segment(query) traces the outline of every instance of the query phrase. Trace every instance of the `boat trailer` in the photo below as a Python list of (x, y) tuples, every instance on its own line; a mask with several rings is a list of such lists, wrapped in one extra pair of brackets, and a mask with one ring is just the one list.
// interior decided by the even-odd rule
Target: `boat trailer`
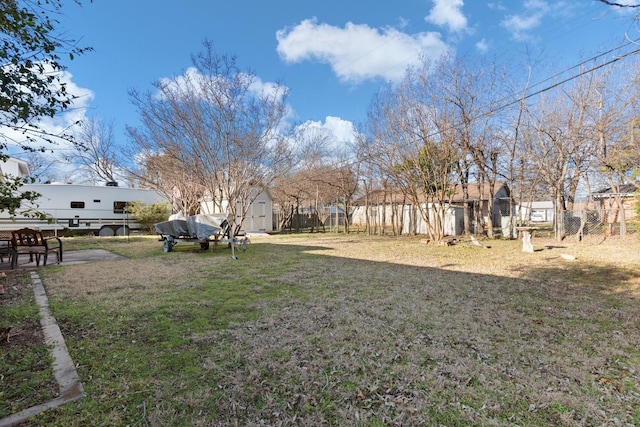
[(215, 245), (222, 243), (228, 243), (232, 250), (232, 258), (236, 260), (235, 251), (238, 250), (245, 252), (250, 242), (246, 235), (234, 235), (227, 214), (200, 214), (187, 217), (180, 217), (154, 224), (154, 228), (163, 243), (163, 248), (164, 252), (171, 252), (174, 246), (180, 242), (195, 242), (199, 243), (202, 250), (208, 250), (211, 242)]

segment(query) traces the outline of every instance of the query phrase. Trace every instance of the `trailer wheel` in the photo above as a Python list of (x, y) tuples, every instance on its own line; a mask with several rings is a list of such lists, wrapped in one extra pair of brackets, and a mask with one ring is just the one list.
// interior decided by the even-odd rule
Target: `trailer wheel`
[(113, 228), (112, 228), (108, 226), (105, 226), (101, 227), (98, 233), (98, 235), (103, 237), (114, 236), (115, 233)]
[(200, 248), (205, 251), (209, 249), (209, 242), (207, 241), (205, 242), (200, 242)]
[(118, 236), (124, 236), (129, 235), (129, 228), (126, 226), (120, 226), (122, 227), (118, 227), (115, 231), (115, 235)]
[(172, 242), (171, 242), (168, 240), (164, 240), (163, 249), (164, 252), (171, 252), (172, 250)]

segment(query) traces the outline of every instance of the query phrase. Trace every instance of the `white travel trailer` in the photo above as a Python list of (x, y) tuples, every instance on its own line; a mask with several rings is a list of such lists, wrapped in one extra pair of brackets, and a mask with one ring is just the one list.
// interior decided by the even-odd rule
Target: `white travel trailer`
[(20, 212), (28, 209), (23, 206), (17, 212), (15, 219), (11, 220), (6, 212), (0, 212), (0, 230), (12, 230), (24, 227), (36, 228), (44, 231), (68, 229), (94, 232), (101, 236), (126, 235), (130, 230), (139, 229), (141, 225), (127, 213), (126, 209), (127, 204), (136, 201), (147, 203), (156, 203), (166, 201), (164, 197), (152, 190), (126, 188), (113, 185), (101, 186), (66, 184), (33, 184), (21, 186), (21, 191), (33, 191), (42, 195), (35, 201), (34, 208), (48, 216), (50, 221), (21, 217)]

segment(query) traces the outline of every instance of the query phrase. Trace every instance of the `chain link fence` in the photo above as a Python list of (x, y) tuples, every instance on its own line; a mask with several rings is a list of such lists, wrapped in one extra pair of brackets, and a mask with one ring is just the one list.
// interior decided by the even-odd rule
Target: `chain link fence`
[[(629, 234), (637, 234), (640, 230), (640, 221), (635, 209), (613, 209), (589, 209), (569, 211), (563, 211), (558, 225), (558, 229), (562, 236), (625, 236)], [(537, 226), (541, 228), (548, 228), (552, 234), (556, 224), (554, 217), (553, 210), (549, 210), (544, 216), (544, 220), (532, 217), (524, 219), (519, 218), (516, 225), (524, 225)], [(502, 232), (504, 236), (509, 235), (509, 230), (513, 225), (509, 218), (508, 212), (498, 212), (501, 218)], [(511, 221), (516, 220), (512, 217)]]
[(566, 236), (574, 236), (580, 234), (602, 236), (608, 235), (615, 236), (615, 235), (622, 236), (632, 233), (637, 233), (640, 225), (638, 221), (636, 213), (634, 209), (615, 209), (603, 210), (592, 209), (588, 210), (564, 211), (562, 217), (561, 228)]

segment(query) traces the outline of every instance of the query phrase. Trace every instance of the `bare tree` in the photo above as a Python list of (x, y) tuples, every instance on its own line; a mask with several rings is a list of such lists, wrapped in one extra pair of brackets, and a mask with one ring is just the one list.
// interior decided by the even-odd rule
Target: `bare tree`
[(590, 113), (597, 104), (594, 97), (599, 83), (593, 74), (589, 74), (556, 92), (540, 96), (534, 108), (530, 107), (528, 111), (528, 124), (530, 131), (526, 138), (527, 156), (535, 166), (540, 178), (552, 191), (555, 209), (555, 237), (562, 240), (564, 233), (561, 219), (564, 211), (573, 208), (576, 191), (581, 180), (585, 177), (594, 154), (594, 124), (590, 117)]
[(59, 160), (57, 159), (44, 156), (41, 152), (30, 152), (24, 154), (23, 159), (28, 163), (30, 176), (35, 180), (41, 182), (50, 182), (58, 180), (59, 172), (56, 167)]
[[(315, 199), (316, 212), (320, 211), (319, 207), (322, 206), (324, 211), (324, 223), (332, 213), (331, 206), (336, 206), (333, 212), (337, 217), (341, 208), (344, 213), (343, 232), (349, 233), (349, 217), (351, 206), (351, 202), (355, 193), (358, 189), (358, 175), (357, 162), (343, 161), (336, 164), (325, 164), (319, 165), (306, 172), (310, 184), (315, 187)], [(336, 220), (334, 224), (338, 225), (340, 221)]]
[[(473, 61), (445, 56), (437, 64), (435, 71), (429, 78), (435, 103), (438, 107), (439, 115), (441, 137), (446, 137), (458, 147), (459, 157), (457, 165), (458, 176), (463, 192), (464, 206), (468, 207), (468, 194), (467, 189), (470, 184), (470, 175), (475, 174), (481, 197), (487, 199), (487, 212), (484, 218), (488, 236), (493, 238), (494, 218), (494, 195), (496, 183), (499, 177), (499, 167), (500, 157), (506, 153), (500, 143), (498, 114), (502, 111), (500, 103), (504, 97), (503, 84), (505, 80), (504, 70), (485, 60)], [(485, 182), (489, 190), (489, 194), (482, 194)], [(465, 209), (465, 218), (469, 214)]]
[(623, 3), (615, 2), (608, 0), (596, 0), (603, 3), (607, 5), (623, 8), (640, 8), (640, 4), (635, 4)]
[(71, 161), (80, 165), (80, 168), (86, 177), (92, 181), (103, 181), (110, 182), (117, 181), (118, 165), (118, 158), (117, 154), (119, 150), (114, 137), (114, 126), (113, 122), (103, 122), (96, 118), (91, 118), (81, 124), (74, 137), (78, 143), (74, 151), (69, 157)]
[[(518, 224), (524, 220), (522, 214), (529, 211), (533, 201), (533, 192), (529, 190), (535, 184), (537, 175), (531, 172), (530, 164), (523, 148), (522, 135), (525, 124), (526, 112), (525, 97), (530, 83), (531, 70), (529, 66), (525, 86), (512, 91), (511, 95), (512, 99), (520, 99), (513, 115), (507, 114), (505, 118), (503, 129), (498, 140), (502, 142), (507, 155), (503, 157), (504, 164), (501, 168), (510, 188), (509, 201), (509, 209), (510, 215), (518, 206), (518, 215), (515, 221), (511, 219), (509, 226), (509, 238), (515, 237)], [(528, 196), (527, 209), (524, 209), (524, 198)], [(530, 218), (526, 218), (527, 223)]]
[(455, 147), (445, 138), (439, 137), (435, 123), (437, 109), (428, 98), (427, 81), (423, 76), (428, 72), (426, 63), (425, 68), (418, 70), (409, 70), (404, 80), (397, 86), (390, 86), (375, 99), (369, 112), (369, 131), (372, 136), (368, 150), (382, 170), (379, 174), (389, 176), (393, 181), (393, 185), (402, 190), (420, 214), (430, 238), (436, 242), (444, 236), (444, 217), (449, 205), (455, 188), (454, 175), (457, 156)]
[[(279, 220), (278, 229), (283, 230), (287, 228), (299, 231), (303, 225), (301, 221), (301, 211), (307, 209), (311, 211), (318, 205), (313, 200), (317, 201), (315, 185), (309, 181), (310, 172), (316, 165), (321, 163), (322, 157), (326, 154), (331, 136), (327, 129), (313, 127), (309, 122), (295, 127), (288, 139), (291, 150), (290, 155), (286, 161), (288, 165), (281, 167), (281, 172), (272, 182), (269, 189), (274, 203), (274, 209), (278, 210), (278, 216)], [(314, 222), (314, 226), (319, 225)]]
[(304, 224), (313, 231), (324, 226), (331, 217), (334, 207), (343, 209), (346, 217), (343, 224), (345, 233), (349, 231), (348, 220), (351, 200), (358, 187), (357, 178), (357, 164), (352, 155), (353, 147), (347, 142), (337, 142), (336, 137), (330, 129), (308, 123), (297, 127), (290, 141), (296, 151), (295, 159), (289, 172), (278, 177), (271, 189), (271, 193), (280, 209), (281, 227), (288, 226), (297, 230)]
[(233, 56), (215, 54), (211, 41), (205, 41), (203, 51), (192, 57), (193, 67), (180, 76), (155, 83), (156, 92), (131, 91), (130, 96), (141, 116), (142, 125), (137, 129), (128, 129), (141, 153), (171, 154), (171, 159), (205, 189), (208, 197), (216, 210), (228, 213), (232, 221), (239, 227), (255, 197), (270, 185), (288, 163), (289, 150), (278, 129), (286, 113), (285, 100), (289, 90), (278, 84), (262, 85), (253, 73), (239, 69)]
[[(639, 77), (637, 62), (633, 67), (616, 70), (611, 70), (603, 75), (595, 89), (594, 102), (591, 120), (594, 124), (595, 166), (611, 190), (618, 209), (609, 209), (607, 220), (611, 225), (616, 222), (620, 223), (620, 235), (624, 237), (626, 233), (624, 202), (621, 195), (623, 186), (630, 182), (630, 177), (640, 166), (640, 147), (636, 140), (637, 114), (637, 107), (640, 100), (640, 93), (637, 88)], [(607, 232), (614, 233), (612, 225)]]
[[(170, 201), (173, 212), (181, 213), (185, 216), (193, 215), (199, 212), (201, 203), (205, 190), (203, 186), (196, 182), (188, 169), (183, 168), (173, 151), (174, 147), (167, 147), (167, 151), (162, 154), (147, 153), (141, 156), (140, 167), (132, 171), (141, 186), (154, 189)], [(137, 133), (133, 132), (131, 135), (137, 138)]]
[[(493, 236), (493, 219), (494, 215), (493, 194), (499, 174), (499, 160), (504, 151), (496, 137), (497, 118), (499, 102), (503, 97), (504, 71), (490, 63), (483, 62), (472, 65), (449, 54), (434, 63), (425, 60), (419, 69), (410, 70), (401, 85), (373, 102), (376, 110), (370, 117), (371, 130), (381, 147), (377, 154), (378, 159), (387, 158), (387, 164), (397, 164), (397, 156), (403, 159), (404, 167), (395, 170), (416, 174), (411, 178), (394, 174), (400, 185), (409, 195), (419, 187), (420, 197), (429, 199), (430, 208), (438, 211), (447, 207), (456, 186), (460, 184), (463, 194), (464, 223), (465, 233), (470, 233), (468, 187), (474, 179), (481, 190), (488, 184), (489, 194), (480, 195), (488, 201), (488, 211), (484, 217), (489, 238)], [(436, 238), (443, 233), (442, 212), (438, 212), (431, 219), (423, 218), (429, 225)], [(414, 159), (415, 164), (409, 168), (408, 159)], [(420, 174), (419, 186), (416, 180)]]
[(370, 196), (377, 187), (379, 180), (379, 172), (382, 168), (377, 166), (375, 160), (376, 158), (372, 152), (373, 144), (371, 144), (365, 131), (359, 131), (357, 141), (356, 153), (360, 166), (361, 184), (360, 188), (362, 197), (364, 204), (363, 208), (364, 210), (365, 232), (369, 235), (374, 234), (374, 224), (371, 214)]
[(312, 194), (309, 188), (305, 171), (297, 170), (281, 176), (277, 177), (272, 184), (270, 191), (275, 205), (279, 210), (279, 222), (278, 227), (281, 231), (287, 227), (299, 231), (300, 225), (297, 220), (301, 208), (305, 202), (311, 200)]

